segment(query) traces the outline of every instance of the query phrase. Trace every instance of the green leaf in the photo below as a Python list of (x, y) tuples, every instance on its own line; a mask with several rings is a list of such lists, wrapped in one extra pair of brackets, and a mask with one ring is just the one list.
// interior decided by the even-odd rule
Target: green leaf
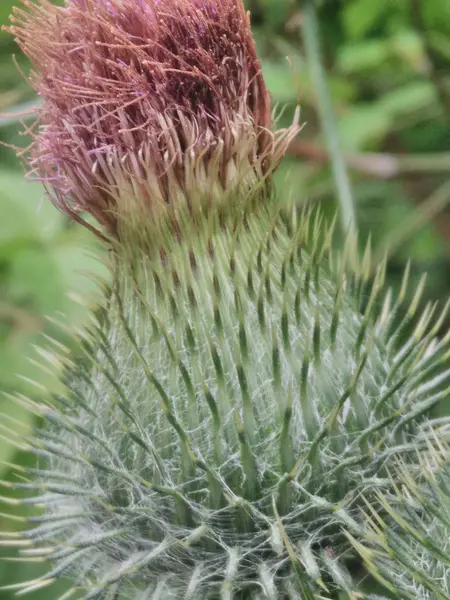
[(62, 280), (60, 271), (53, 262), (51, 254), (44, 248), (36, 247), (30, 247), (21, 250), (15, 254), (10, 271), (10, 295), (15, 304), (28, 307), (34, 312), (44, 315), (50, 315), (56, 311), (65, 310), (67, 299), (65, 295), (66, 289)]
[(9, 19), (9, 15), (10, 15), (12, 11), (12, 7), (17, 5), (18, 4), (16, 0), (3, 0), (0, 4), (0, 23), (7, 23)]
[(352, 108), (348, 113), (341, 117), (338, 123), (342, 145), (344, 149), (354, 151), (370, 148), (379, 144), (389, 132), (391, 124), (391, 119), (389, 113), (380, 109), (376, 104), (359, 104)]
[(283, 26), (286, 22), (292, 9), (295, 4), (295, 0), (284, 0), (282, 3), (278, 0), (261, 0), (261, 4), (264, 12), (265, 20), (270, 26), (273, 29)]
[(436, 94), (432, 84), (427, 81), (422, 81), (414, 82), (414, 81), (385, 94), (380, 98), (379, 105), (380, 109), (387, 112), (394, 118), (401, 115), (421, 110), (432, 104), (436, 101)]
[[(271, 93), (275, 102), (283, 103), (296, 101), (297, 95), (297, 85), (293, 70), (292, 69), (287, 60), (283, 61), (265, 61), (263, 64), (263, 73), (267, 87)], [(305, 93), (304, 88), (301, 93)], [(297, 64), (295, 68), (297, 71)]]
[(337, 63), (340, 70), (345, 73), (360, 73), (366, 75), (365, 71), (376, 69), (383, 66), (384, 61), (388, 58), (390, 51), (388, 41), (378, 39), (376, 40), (365, 40), (361, 42), (344, 45), (338, 56)]
[(28, 240), (33, 239), (44, 240), (50, 238), (61, 228), (63, 217), (51, 204), (45, 197), (44, 189), (41, 184), (28, 182), (20, 172), (0, 170), (0, 202), (2, 218), (0, 220), (0, 257), (2, 250), (2, 245), (6, 244), (15, 243), (19, 240)]
[(371, 30), (378, 25), (392, 6), (391, 0), (380, 0), (369, 2), (366, 0), (354, 0), (347, 3), (343, 13), (344, 24), (347, 34), (352, 38), (361, 38)]

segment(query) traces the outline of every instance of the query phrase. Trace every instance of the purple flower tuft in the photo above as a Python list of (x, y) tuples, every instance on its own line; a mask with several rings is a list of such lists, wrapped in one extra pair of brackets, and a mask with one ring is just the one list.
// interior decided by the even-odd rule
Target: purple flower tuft
[(115, 232), (122, 211), (138, 204), (151, 214), (180, 201), (191, 203), (199, 195), (212, 201), (221, 194), (249, 188), (275, 168), (296, 128), (276, 133), (272, 132), (270, 99), (263, 80), (247, 15), (240, 0), (66, 0), (65, 7), (56, 7), (46, 0), (22, 0), (25, 8), (15, 10), (9, 29), (35, 66), (29, 80), (44, 101), (27, 155), (31, 174), (43, 180), (55, 204), (78, 220), (83, 211), (90, 213), (111, 232)]

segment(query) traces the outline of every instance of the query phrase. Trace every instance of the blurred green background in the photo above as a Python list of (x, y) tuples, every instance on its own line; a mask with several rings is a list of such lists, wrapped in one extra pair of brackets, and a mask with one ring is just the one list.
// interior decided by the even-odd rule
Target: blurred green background
[[(412, 259), (412, 293), (424, 271), (429, 277), (425, 300), (446, 301), (450, 293), (450, 0), (329, 0), (320, 4), (319, 17), (323, 55), (345, 161), (348, 165), (361, 239), (372, 237), (375, 256), (389, 252), (388, 284), (397, 287), (408, 259)], [(13, 476), (13, 464), (31, 464), (33, 459), (23, 450), (23, 437), (33, 425), (29, 412), (12, 402), (8, 394), (42, 395), (45, 389), (57, 390), (57, 369), (39, 367), (41, 349), (59, 342), (71, 344), (59, 324), (81, 326), (86, 320), (86, 303), (94, 304), (95, 282), (86, 273), (103, 273), (92, 236), (66, 220), (47, 202), (40, 184), (27, 182), (13, 150), (0, 146), (0, 479), (7, 481)], [(316, 95), (302, 41), (302, 3), (298, 0), (247, 0), (266, 79), (275, 103), (285, 108), (279, 124), (289, 124), (300, 96), (304, 126), (277, 175), (277, 185), (300, 202), (308, 200), (321, 204), (329, 215), (337, 208), (336, 195), (318, 115)], [(29, 109), (37, 102), (13, 61), (13, 52), (23, 73), (29, 68), (8, 34), (0, 34), (0, 113), (13, 113)], [(44, 566), (38, 563), (0, 560), (0, 586), (38, 576)], [(6, 485), (0, 491), (0, 530), (13, 531), (23, 525), (19, 518), (30, 511), (12, 504)], [(20, 134), (20, 117), (0, 119), (0, 141), (25, 147), (27, 137)], [(51, 600), (61, 595), (64, 586), (36, 591), (32, 598)], [(5, 24), (16, 0), (0, 0), (0, 24)], [(0, 591), (0, 600), (12, 598), (12, 591)], [(0, 548), (0, 557), (11, 556), (11, 548)]]

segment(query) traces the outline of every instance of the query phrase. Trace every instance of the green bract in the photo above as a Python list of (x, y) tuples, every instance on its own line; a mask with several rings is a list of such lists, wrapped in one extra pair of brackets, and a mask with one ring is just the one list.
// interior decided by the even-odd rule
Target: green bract
[[(117, 248), (110, 263), (114, 282), (102, 301), (96, 323), (82, 340), (84, 355), (75, 358), (64, 374), (68, 392), (47, 405), (28, 404), (46, 419), (44, 425), (28, 443), (43, 458), (34, 483), (18, 483), (16, 488), (36, 488), (36, 494), (24, 501), (44, 505), (46, 511), (22, 537), (32, 543), (31, 555), (51, 558), (52, 566), (41, 584), (70, 574), (86, 599), (100, 598), (230, 600), (334, 597), (336, 590), (352, 591), (349, 564), (354, 552), (343, 528), (355, 537), (364, 536), (363, 497), (371, 501), (390, 486), (389, 467), (400, 457), (414, 475), (417, 449), (426, 451), (444, 423), (427, 420), (427, 412), (447, 394), (445, 365), (448, 337), (439, 342), (434, 339), (445, 315), (434, 321), (431, 306), (418, 321), (410, 337), (405, 334), (416, 314), (422, 283), (409, 307), (402, 306), (407, 286), (407, 273), (398, 299), (383, 290), (383, 265), (371, 279), (369, 255), (358, 265), (354, 240), (350, 238), (340, 256), (331, 252), (332, 231), (326, 229), (318, 216), (249, 202), (237, 210), (199, 212), (194, 218), (176, 214), (176, 227), (155, 224), (150, 248), (129, 243)], [(40, 583), (35, 581), (21, 585), (26, 590)], [(399, 312), (407, 315), (396, 325)]]
[[(404, 465), (397, 469), (397, 479), (401, 481), (401, 486), (393, 486), (389, 495), (381, 495), (377, 498), (376, 511), (374, 506), (369, 515), (367, 531), (363, 537), (364, 543), (354, 540), (354, 545), (364, 560), (369, 571), (392, 593), (399, 597), (411, 600), (447, 600), (450, 596), (450, 467), (448, 446), (437, 441), (430, 449), (425, 460), (418, 454), (418, 461), (422, 466), (421, 476), (417, 477)], [(380, 516), (380, 512), (384, 513), (384, 518)]]

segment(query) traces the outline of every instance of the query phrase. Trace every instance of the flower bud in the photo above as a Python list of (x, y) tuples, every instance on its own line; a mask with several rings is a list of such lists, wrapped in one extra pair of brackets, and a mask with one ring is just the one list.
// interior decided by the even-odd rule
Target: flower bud
[(56, 7), (45, 0), (25, 1), (25, 9), (16, 9), (9, 29), (34, 66), (30, 83), (44, 100), (28, 155), (31, 175), (42, 180), (57, 206), (76, 219), (85, 210), (110, 232), (117, 232), (118, 219), (125, 214), (149, 221), (162, 210), (175, 206), (209, 205), (244, 197), (268, 177), (279, 161), (289, 140), (297, 131), (296, 126), (275, 134), (271, 131), (271, 101), (263, 80), (251, 32), (249, 19), (240, 0), (66, 0), (65, 7)]

